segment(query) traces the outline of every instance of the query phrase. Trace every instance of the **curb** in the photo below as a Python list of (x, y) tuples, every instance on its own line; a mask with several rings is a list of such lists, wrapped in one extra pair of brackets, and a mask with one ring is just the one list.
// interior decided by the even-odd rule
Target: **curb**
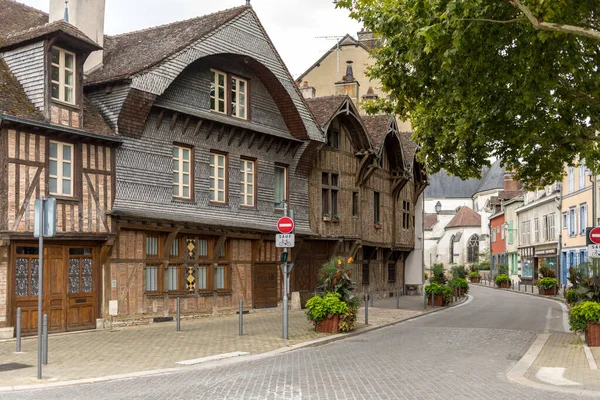
[(6, 386), (0, 387), (0, 393), (40, 389), (45, 389), (98, 383), (119, 380), (175, 373), (185, 371), (206, 369), (215, 367), (221, 365), (228, 365), (243, 362), (255, 361), (283, 354), (304, 348), (310, 348), (323, 346), (328, 344), (402, 323), (467, 304), (474, 298), (470, 294), (467, 297), (449, 306), (437, 308), (421, 314), (375, 326), (368, 326), (359, 330), (348, 333), (337, 334), (322, 338), (316, 339), (254, 355), (226, 359), (208, 362), (191, 366), (169, 368), (107, 376), (94, 378), (88, 378), (58, 382), (53, 382), (37, 384)]
[(519, 294), (537, 298), (549, 300), (553, 300), (564, 304), (567, 304), (565, 300), (563, 298), (552, 296), (546, 296), (524, 292), (517, 291), (510, 289), (505, 289), (478, 284), (474, 284), (474, 286), (480, 287), (497, 290), (503, 291), (503, 292)]

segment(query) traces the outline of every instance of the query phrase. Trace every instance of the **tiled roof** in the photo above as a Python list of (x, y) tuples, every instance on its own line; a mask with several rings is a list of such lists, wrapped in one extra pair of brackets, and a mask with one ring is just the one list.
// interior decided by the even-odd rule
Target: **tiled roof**
[(438, 222), (438, 215), (436, 214), (425, 214), (424, 217), (424, 230), (432, 230), (434, 225)]
[(319, 97), (310, 99), (306, 99), (309, 108), (319, 126), (324, 127), (329, 123), (344, 101), (350, 97), (343, 95), (339, 95), (337, 96), (333, 96)]
[(526, 192), (525, 190), (509, 191), (504, 190), (500, 192), (499, 191), (498, 197), (504, 200), (507, 200), (511, 199), (524, 196)]
[(382, 144), (389, 131), (389, 127), (392, 117), (389, 115), (376, 115), (372, 116), (362, 116), (363, 121), (368, 133), (372, 140), (374, 147), (377, 148), (381, 147)]
[(33, 27), (23, 31), (13, 32), (4, 38), (0, 38), (0, 48), (4, 48), (47, 36), (58, 32), (62, 32), (78, 39), (86, 43), (91, 48), (95, 51), (102, 48), (77, 28), (63, 20), (59, 20), (39, 26)]
[(425, 189), (425, 198), (471, 198), (477, 193), (489, 190), (497, 189), (501, 190), (504, 186), (504, 177), (505, 169), (500, 166), (500, 160), (498, 160), (489, 167), (484, 167), (482, 171), (482, 179), (469, 179), (465, 180), (453, 175), (449, 175), (446, 171), (442, 170), (434, 174), (429, 176), (430, 185)]
[(85, 84), (98, 83), (126, 79), (161, 62), (168, 57), (187, 47), (197, 40), (210, 33), (251, 8), (247, 6), (241, 6), (208, 15), (151, 28), (115, 36), (105, 36), (103, 68), (90, 75)]
[(414, 161), (415, 156), (418, 145), (411, 140), (412, 132), (399, 132), (399, 135), (406, 162), (411, 163)]
[(109, 136), (116, 136), (115, 132), (109, 127), (104, 119), (99, 112), (88, 98), (84, 94), (83, 115), (83, 129), (90, 132), (102, 135)]
[(481, 227), (481, 216), (470, 208), (465, 206), (462, 206), (450, 222), (446, 225), (446, 229), (450, 228), (461, 227)]
[(505, 168), (501, 167), (501, 160), (497, 160), (491, 165), (490, 169), (486, 167), (483, 171), (482, 175), (482, 179), (480, 184), (475, 193), (483, 192), (488, 190), (499, 189), (504, 189), (504, 180)]
[(38, 121), (43, 121), (44, 117), (32, 104), (27, 97), (23, 89), (17, 80), (12, 74), (6, 63), (0, 58), (0, 113)]
[(0, 0), (0, 29), (0, 38), (4, 38), (16, 32), (22, 31), (48, 23), (49, 18), (47, 13), (46, 13), (13, 0)]

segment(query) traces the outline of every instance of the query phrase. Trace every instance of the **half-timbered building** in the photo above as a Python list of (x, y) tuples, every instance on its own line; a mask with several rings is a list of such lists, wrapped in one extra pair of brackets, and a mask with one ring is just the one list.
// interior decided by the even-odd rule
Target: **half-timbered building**
[[(426, 177), (422, 167), (414, 158), (416, 147), (410, 140), (410, 133), (399, 132), (394, 118), (388, 115), (360, 116), (356, 107), (349, 96), (330, 96), (306, 100), (326, 135), (326, 143), (320, 150), (311, 171), (309, 181), (310, 225), (319, 238), (308, 238), (293, 250), (296, 254), (292, 289), (301, 293), (301, 298), (310, 296), (316, 285), (320, 268), (331, 256), (344, 255), (355, 259), (353, 276), (359, 290), (387, 297), (390, 293), (405, 292), (407, 284), (412, 283), (417, 289), (422, 282), (422, 250), (415, 246), (415, 227), (423, 221), (416, 221), (422, 212), (422, 193), (426, 186)], [(406, 279), (407, 272), (413, 275), (412, 282)], [(407, 262), (411, 256), (415, 259), (413, 263)]]
[(45, 241), (43, 271), (43, 295), (44, 313), (48, 314), (49, 330), (53, 332), (93, 328), (101, 314), (99, 303), (102, 290), (102, 268), (115, 237), (111, 212), (115, 194), (115, 150), (121, 142), (83, 92), (83, 66), (89, 54), (102, 48), (78, 29), (64, 21), (48, 22), (48, 15), (12, 1), (0, 0), (0, 335), (12, 336), (18, 307), (22, 309), (22, 329), (25, 334), (37, 331), (40, 250), (34, 235), (34, 200), (41, 197), (57, 198), (57, 235)]

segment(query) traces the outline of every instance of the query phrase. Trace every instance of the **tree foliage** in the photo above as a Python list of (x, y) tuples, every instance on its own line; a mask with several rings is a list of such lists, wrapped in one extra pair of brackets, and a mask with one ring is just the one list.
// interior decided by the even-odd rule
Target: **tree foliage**
[(598, 74), (600, 55), (600, 1), (589, 0), (340, 0), (337, 6), (349, 9), (352, 17), (360, 21), (381, 40), (381, 47), (374, 51), (375, 63), (370, 69), (370, 77), (378, 79), (390, 97), (367, 105), (369, 110), (391, 112), (411, 120), (414, 131), (413, 139), (422, 146), (419, 155), (430, 174), (443, 169), (462, 178), (479, 177), (483, 166), (489, 164), (489, 157), (502, 158), (504, 166), (517, 172), (517, 178), (528, 187), (540, 187), (562, 179), (564, 164), (576, 165), (581, 158), (595, 172), (600, 173), (600, 150), (597, 144), (600, 119), (600, 80)]

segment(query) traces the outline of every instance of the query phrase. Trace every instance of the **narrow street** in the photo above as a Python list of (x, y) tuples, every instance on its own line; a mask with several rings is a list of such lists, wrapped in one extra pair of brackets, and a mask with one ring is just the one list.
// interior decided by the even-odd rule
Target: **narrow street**
[(168, 399), (191, 398), (214, 399), (519, 399), (565, 399), (574, 398), (564, 394), (536, 390), (509, 382), (505, 376), (507, 371), (526, 351), (537, 333), (564, 331), (561, 305), (555, 302), (486, 288), (472, 287), (472, 301), (458, 307), (321, 347), (304, 349), (256, 361), (233, 360), (214, 367), (202, 366), (190, 367), (188, 372), (27, 392), (3, 393), (2, 399), (29, 399), (50, 398), (73, 399)]

